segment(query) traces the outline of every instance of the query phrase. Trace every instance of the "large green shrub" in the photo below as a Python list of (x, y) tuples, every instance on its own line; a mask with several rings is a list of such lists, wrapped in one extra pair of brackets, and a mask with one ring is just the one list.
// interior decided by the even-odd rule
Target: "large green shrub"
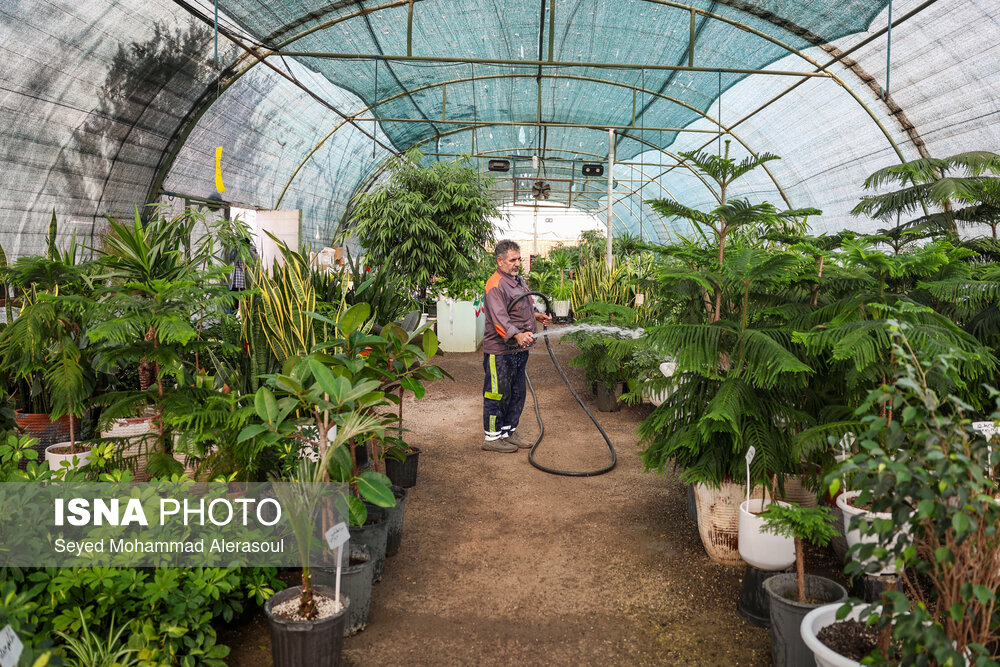
[[(827, 475), (832, 494), (838, 491), (843, 478), (861, 492), (858, 503), (871, 502), (872, 511), (889, 513), (892, 518), (861, 522), (860, 516), (853, 519), (861, 533), (876, 536), (876, 542), (856, 545), (858, 558), (850, 563), (847, 571), (857, 574), (870, 559), (872, 569), (895, 561), (904, 589), (885, 593), (882, 610), (867, 608), (884, 628), (891, 624), (893, 639), (891, 654), (883, 657), (893, 664), (961, 664), (994, 665), (1000, 633), (997, 597), (1000, 586), (1000, 506), (995, 475), (1000, 456), (982, 432), (973, 429), (970, 422), (982, 419), (955, 395), (937, 391), (929, 381), (934, 376), (960, 374), (965, 353), (959, 350), (924, 357), (918, 352), (911, 339), (919, 327), (896, 318), (886, 323), (893, 350), (893, 372), (890, 381), (872, 390), (859, 410), (864, 428), (859, 432), (857, 453)], [(994, 401), (989, 421), (995, 424), (1000, 415), (997, 392), (991, 391)]]
[(471, 272), (478, 252), (493, 242), (495, 218), (499, 217), (499, 210), (489, 191), (491, 180), (462, 160), (451, 162), (436, 161), (427, 166), (421, 166), (422, 155), (415, 149), (390, 161), (388, 180), (357, 197), (350, 221), (353, 231), (367, 252), (369, 264), (390, 267), (424, 298), (435, 277), (449, 280)]

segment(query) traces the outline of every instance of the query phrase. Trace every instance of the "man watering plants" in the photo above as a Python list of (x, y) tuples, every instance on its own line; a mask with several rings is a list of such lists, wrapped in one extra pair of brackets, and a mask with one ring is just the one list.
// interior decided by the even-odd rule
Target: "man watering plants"
[(526, 397), (525, 369), (530, 348), (534, 346), (534, 336), (538, 321), (548, 325), (553, 318), (549, 315), (535, 312), (530, 296), (517, 302), (508, 314), (508, 306), (530, 289), (519, 274), (521, 256), (519, 246), (511, 240), (501, 240), (495, 248), (496, 271), (487, 281), (485, 287), (485, 326), (483, 342), (485, 379), (484, 384), (484, 423), (485, 437), (482, 450), (509, 453), (515, 452), (520, 448), (528, 448), (532, 445), (518, 435), (517, 428)]

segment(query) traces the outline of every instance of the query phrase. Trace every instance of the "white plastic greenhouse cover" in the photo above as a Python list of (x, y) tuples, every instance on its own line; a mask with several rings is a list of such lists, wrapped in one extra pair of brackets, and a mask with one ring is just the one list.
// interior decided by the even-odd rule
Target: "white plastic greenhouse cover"
[[(0, 242), (11, 258), (42, 251), (52, 210), (61, 218), (60, 231), (97, 243), (107, 215), (121, 216), (171, 194), (195, 199), (217, 197), (244, 207), (302, 209), (302, 238), (327, 240), (341, 224), (352, 196), (376, 181), (387, 156), (418, 145), (430, 161), (470, 152), (483, 170), (489, 157), (514, 158), (516, 168), (496, 181), (499, 195), (507, 198), (533, 153), (543, 156), (537, 175), (573, 179), (572, 205), (602, 216), (607, 207), (606, 180), (581, 178), (579, 165), (608, 159), (607, 127), (617, 128), (613, 216), (615, 231), (665, 241), (686, 230), (679, 222), (660, 218), (643, 200), (671, 196), (696, 207), (712, 206), (712, 192), (678, 158), (679, 151), (716, 150), (729, 138), (734, 156), (771, 151), (783, 158), (741, 181), (736, 194), (791, 207), (818, 207), (825, 215), (810, 219), (814, 231), (874, 229), (877, 223), (849, 215), (868, 173), (899, 160), (1000, 148), (1000, 78), (996, 66), (1000, 0), (895, 0), (890, 7), (895, 26), (888, 38), (889, 0), (492, 0), (218, 0), (219, 32), (212, 0), (0, 0), (0, 160)], [(215, 192), (215, 156), (221, 145), (225, 193)], [(799, 77), (788, 73), (814, 73), (846, 50), (850, 55), (823, 70), (833, 76)], [(766, 69), (780, 74), (735, 72)]]

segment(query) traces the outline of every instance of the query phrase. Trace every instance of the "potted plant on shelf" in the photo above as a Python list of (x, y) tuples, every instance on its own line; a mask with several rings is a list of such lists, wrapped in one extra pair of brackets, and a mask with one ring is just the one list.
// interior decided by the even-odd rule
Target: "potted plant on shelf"
[(573, 291), (573, 282), (567, 274), (574, 268), (574, 256), (570, 249), (562, 247), (557, 247), (552, 250), (549, 257), (549, 265), (559, 273), (558, 283), (553, 285), (551, 290), (553, 315), (562, 318), (568, 318), (570, 314)]
[(573, 293), (573, 281), (566, 279), (562, 279), (559, 284), (552, 288), (551, 294), (552, 300), (553, 316), (561, 318), (569, 318), (571, 310), (571, 301)]
[(771, 504), (764, 514), (764, 530), (794, 538), (795, 550), (795, 574), (778, 574), (766, 580), (763, 585), (769, 597), (773, 664), (777, 667), (794, 667), (809, 663), (812, 655), (801, 638), (799, 630), (802, 620), (809, 611), (821, 605), (846, 600), (848, 592), (837, 583), (824, 577), (805, 574), (803, 540), (821, 547), (828, 543), (835, 531), (828, 519), (829, 508), (821, 507), (810, 508), (794, 505)]
[[(960, 398), (934, 387), (934, 378), (958, 380), (968, 354), (959, 348), (924, 358), (911, 341), (923, 335), (919, 329), (900, 319), (888, 321), (894, 364), (893, 381), (871, 391), (859, 411), (865, 429), (858, 436), (858, 452), (827, 475), (832, 494), (837, 492), (846, 474), (864, 499), (871, 498), (871, 511), (887, 513), (892, 519), (878, 519), (858, 528), (878, 541), (856, 546), (861, 561), (876, 558), (878, 565), (896, 561), (901, 590), (887, 589), (876, 603), (863, 606), (859, 618), (878, 627), (880, 659), (902, 664), (918, 664), (923, 660), (939, 664), (988, 664), (1000, 638), (996, 591), (1000, 589), (1000, 508), (997, 484), (992, 474), (998, 453), (965, 415), (970, 405)], [(996, 390), (989, 390), (994, 419), (1000, 414)], [(864, 564), (854, 561), (845, 568), (849, 573), (860, 572)]]
[[(85, 466), (89, 459), (88, 448), (78, 444), (80, 420), (89, 407), (96, 385), (96, 375), (87, 332), (94, 310), (88, 264), (79, 261), (79, 249), (74, 238), (64, 253), (51, 246), (48, 258), (34, 257), (20, 258), (9, 270), (12, 281), (24, 291), (20, 316), (0, 332), (0, 369), (17, 380), (26, 401), (25, 406), (35, 405), (46, 411), (41, 419), (26, 415), (20, 416), (19, 423), (41, 422), (45, 457), (53, 471), (67, 466)], [(62, 441), (51, 442), (57, 424), (64, 423), (67, 432)]]

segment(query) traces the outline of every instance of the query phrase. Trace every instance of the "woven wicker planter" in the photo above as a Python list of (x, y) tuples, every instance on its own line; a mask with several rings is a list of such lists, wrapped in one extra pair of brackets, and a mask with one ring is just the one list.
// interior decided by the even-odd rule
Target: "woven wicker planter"
[(146, 465), (156, 432), (156, 427), (152, 416), (146, 416), (114, 420), (112, 425), (101, 433), (101, 438), (128, 439), (121, 442), (116, 451), (122, 458), (124, 465), (132, 474), (135, 481), (143, 482), (149, 481), (150, 477), (146, 470)]
[(780, 498), (781, 500), (800, 505), (804, 507), (816, 507), (818, 502), (816, 493), (806, 487), (801, 476), (795, 475), (785, 475), (784, 480), (784, 496)]
[(739, 506), (745, 499), (745, 489), (743, 485), (731, 482), (723, 482), (719, 488), (715, 489), (700, 483), (694, 485), (699, 532), (704, 548), (711, 559), (719, 564), (733, 566), (745, 565), (738, 551), (739, 515)]

